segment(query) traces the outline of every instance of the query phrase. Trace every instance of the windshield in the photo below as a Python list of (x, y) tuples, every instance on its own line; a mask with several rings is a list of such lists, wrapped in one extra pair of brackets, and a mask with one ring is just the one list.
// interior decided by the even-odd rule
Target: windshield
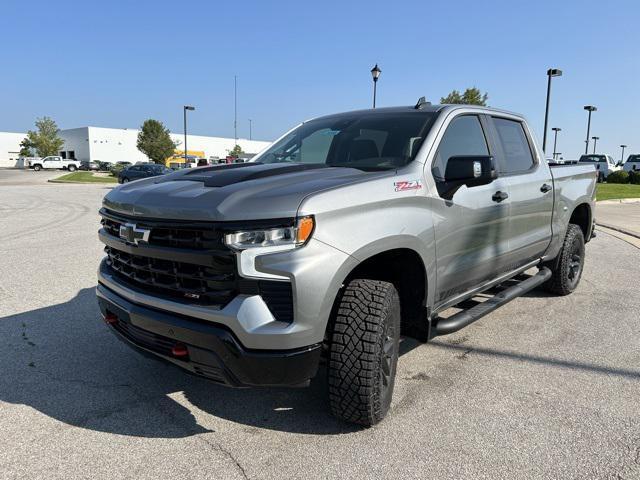
[(411, 112), (377, 112), (348, 114), (312, 120), (298, 127), (268, 149), (256, 161), (264, 163), (287, 163), (323, 164), (336, 167), (348, 167), (366, 170), (378, 170), (393, 169), (404, 166), (414, 159), (437, 114), (433, 112), (409, 111)]

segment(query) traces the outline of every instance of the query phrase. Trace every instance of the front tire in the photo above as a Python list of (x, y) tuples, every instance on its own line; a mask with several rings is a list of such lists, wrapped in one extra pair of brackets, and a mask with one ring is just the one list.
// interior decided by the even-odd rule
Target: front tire
[(125, 178), (122, 179), (122, 183), (125, 184), (123, 183), (128, 183), (129, 181), (129, 179), (125, 177)]
[(330, 338), (328, 365), (328, 384), (330, 409), (333, 415), (345, 421), (368, 426), (376, 424), (385, 417), (390, 407), (394, 386), (398, 358), (400, 330), (400, 307), (399, 296), (393, 284), (387, 282), (365, 279), (357, 279), (351, 281), (344, 291), (334, 320)]
[(553, 267), (550, 267), (552, 271), (552, 277), (545, 285), (546, 290), (557, 295), (563, 296), (571, 293), (578, 287), (584, 266), (585, 250), (585, 242), (583, 233), (581, 228), (574, 224), (569, 224), (562, 248), (559, 254), (559, 258)]

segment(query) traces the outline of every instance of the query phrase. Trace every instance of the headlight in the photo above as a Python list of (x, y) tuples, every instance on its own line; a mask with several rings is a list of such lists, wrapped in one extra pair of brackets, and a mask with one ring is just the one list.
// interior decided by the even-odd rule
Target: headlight
[(243, 250), (251, 248), (283, 246), (288, 245), (292, 247), (296, 247), (301, 246), (310, 238), (314, 228), (314, 220), (312, 216), (304, 217), (298, 219), (295, 226), (260, 230), (253, 230), (241, 231), (225, 235), (224, 240), (225, 244), (230, 247), (237, 250)]

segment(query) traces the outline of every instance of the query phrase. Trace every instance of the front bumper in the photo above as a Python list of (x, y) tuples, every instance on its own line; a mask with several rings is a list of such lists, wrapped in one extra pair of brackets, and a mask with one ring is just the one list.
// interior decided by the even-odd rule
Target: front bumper
[[(103, 316), (109, 316), (110, 329), (121, 339), (143, 351), (161, 358), (195, 374), (226, 385), (237, 387), (262, 386), (297, 386), (303, 384), (316, 375), (322, 347), (318, 344), (287, 350), (261, 350), (245, 348), (231, 332), (221, 325), (168, 312), (164, 312), (132, 303), (99, 283), (97, 288), (98, 302)], [(181, 355), (174, 354), (177, 345), (182, 351)]]

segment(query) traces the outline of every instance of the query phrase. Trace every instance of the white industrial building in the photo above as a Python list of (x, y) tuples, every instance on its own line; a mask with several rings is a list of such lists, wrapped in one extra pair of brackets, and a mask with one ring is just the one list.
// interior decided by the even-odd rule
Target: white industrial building
[[(59, 153), (66, 158), (74, 158), (80, 160), (103, 161), (114, 163), (118, 161), (128, 161), (134, 163), (138, 161), (148, 161), (147, 157), (137, 149), (136, 143), (139, 130), (133, 129), (120, 129), (96, 127), (82, 127), (78, 128), (61, 130), (58, 135), (64, 140), (64, 145)], [(233, 138), (188, 135), (187, 140), (188, 153), (197, 155), (208, 159), (225, 158), (236, 142)], [(18, 133), (0, 132), (0, 167), (22, 167), (19, 158), (20, 142), (26, 137), (26, 133)], [(255, 154), (267, 147), (271, 142), (243, 139), (238, 139), (237, 144), (248, 154)], [(183, 151), (184, 135), (171, 133), (172, 139), (178, 143), (176, 151)]]

